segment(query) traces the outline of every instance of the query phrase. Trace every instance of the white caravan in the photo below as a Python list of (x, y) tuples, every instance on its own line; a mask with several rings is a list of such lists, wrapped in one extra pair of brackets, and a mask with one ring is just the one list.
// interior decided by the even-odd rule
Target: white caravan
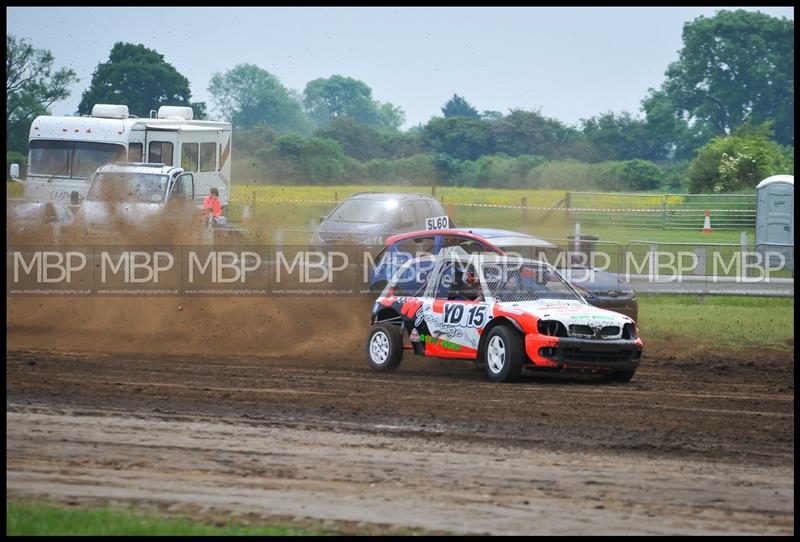
[(26, 178), (21, 180), (18, 163), (11, 166), (11, 178), (25, 185), (24, 199), (31, 201), (55, 200), (68, 204), (78, 204), (86, 195), (92, 174), (102, 165), (117, 162), (155, 163), (179, 167), (193, 174), (196, 200), (200, 203), (211, 187), (217, 187), (222, 205), (229, 203), (231, 160), (231, 124), (227, 122), (193, 120), (193, 110), (189, 107), (163, 106), (151, 113), (151, 118), (140, 118), (128, 114), (128, 107), (124, 105), (98, 104), (93, 107), (91, 116), (39, 116), (32, 122), (29, 140), (29, 155)]

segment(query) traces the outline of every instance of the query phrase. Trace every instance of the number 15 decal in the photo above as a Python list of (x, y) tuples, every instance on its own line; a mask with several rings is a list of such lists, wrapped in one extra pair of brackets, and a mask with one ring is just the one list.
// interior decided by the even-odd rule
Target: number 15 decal
[(486, 305), (471, 305), (468, 309), (466, 305), (458, 303), (446, 303), (443, 308), (443, 323), (446, 325), (453, 325), (463, 327), (479, 328), (483, 326), (486, 320)]

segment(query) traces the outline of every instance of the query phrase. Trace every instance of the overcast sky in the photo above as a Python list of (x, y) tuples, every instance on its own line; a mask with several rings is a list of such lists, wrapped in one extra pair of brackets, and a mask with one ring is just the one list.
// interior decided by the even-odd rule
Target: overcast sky
[[(114, 42), (140, 43), (159, 52), (190, 81), (193, 101), (207, 101), (213, 117), (216, 110), (207, 89), (211, 76), (244, 62), (253, 63), (277, 76), (285, 86), (301, 92), (310, 80), (337, 74), (362, 80), (372, 88), (374, 99), (399, 105), (406, 113), (405, 128), (428, 121), (455, 92), (464, 97), (480, 111), (493, 110), (505, 113), (512, 108), (535, 110), (570, 124), (606, 111), (639, 113), (640, 102), (650, 88), (661, 85), (667, 65), (677, 59), (683, 24), (701, 15), (712, 16), (722, 8), (335, 8), (155, 8), (7, 7), (7, 34), (31, 39), (35, 47), (52, 50), (56, 67), (70, 66), (81, 80), (73, 86), (70, 98), (52, 106), (53, 114), (73, 114), (97, 64), (106, 61)], [(793, 19), (792, 7), (746, 8)]]

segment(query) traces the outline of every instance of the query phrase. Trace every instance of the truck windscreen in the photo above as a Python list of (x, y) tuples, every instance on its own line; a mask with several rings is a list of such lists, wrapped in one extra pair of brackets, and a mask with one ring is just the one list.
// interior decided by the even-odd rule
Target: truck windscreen
[(93, 180), (86, 197), (86, 201), (119, 202), (136, 202), (159, 203), (164, 201), (168, 179), (167, 175), (162, 175), (142, 173), (118, 173), (109, 172), (105, 173), (98, 173)]
[(31, 175), (42, 175), (77, 178), (89, 178), (96, 169), (105, 164), (125, 160), (125, 147), (117, 144), (88, 142), (80, 142), (49, 140), (35, 140), (30, 143), (29, 171)]

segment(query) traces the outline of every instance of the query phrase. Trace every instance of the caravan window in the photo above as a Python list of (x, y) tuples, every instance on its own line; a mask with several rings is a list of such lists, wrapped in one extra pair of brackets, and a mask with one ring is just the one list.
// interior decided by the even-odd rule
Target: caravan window
[(149, 156), (148, 161), (152, 163), (162, 163), (169, 166), (173, 166), (173, 146), (171, 142), (154, 141), (149, 144)]
[(35, 140), (30, 142), (30, 173), (34, 175), (45, 175), (78, 178), (89, 178), (99, 166), (109, 163), (124, 160), (125, 148), (121, 145), (104, 143)]
[(216, 143), (202, 143), (200, 146), (200, 164), (199, 171), (204, 172), (216, 170)]
[(72, 177), (85, 178), (89, 177), (101, 166), (105, 164), (121, 161), (125, 159), (125, 150), (123, 146), (103, 143), (95, 143), (77, 142), (75, 146), (72, 167)]
[(194, 172), (198, 171), (198, 143), (183, 143), (181, 146), (181, 167), (186, 171)]
[(70, 162), (74, 143), (61, 141), (49, 141), (35, 140), (30, 142), (30, 155), (29, 159), (30, 167), (30, 173), (34, 175), (46, 175), (69, 176)]

